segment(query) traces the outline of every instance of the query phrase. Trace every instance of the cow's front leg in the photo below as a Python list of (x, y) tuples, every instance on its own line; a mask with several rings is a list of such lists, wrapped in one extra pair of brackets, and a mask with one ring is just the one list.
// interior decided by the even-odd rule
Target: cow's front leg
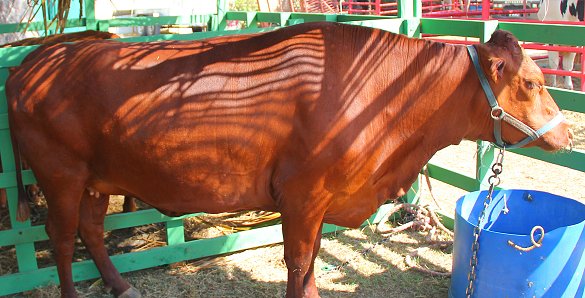
[(321, 232), (323, 215), (312, 217), (306, 215), (314, 210), (306, 210), (301, 213), (287, 211), (283, 212), (283, 216), (284, 256), (288, 271), (287, 293), (285, 297), (292, 298), (319, 297), (318, 291), (315, 283), (314, 272), (314, 261), (320, 248)]
[(314, 242), (313, 251), (313, 255), (310, 267), (305, 277), (303, 284), (304, 296), (307, 297), (319, 297), (318, 290), (315, 279), (314, 272), (314, 264), (315, 260), (319, 253), (322, 235), (322, 224), (321, 224)]
[[(562, 69), (566, 71), (571, 71), (573, 70), (576, 53), (572, 52), (566, 52), (562, 53)], [(573, 90), (572, 76), (564, 76), (564, 82), (563, 87), (570, 90)]]
[(80, 237), (84, 243), (101, 275), (105, 288), (111, 291), (116, 297), (123, 297), (128, 298), (141, 297), (140, 293), (127, 282), (123, 279), (118, 271), (112, 263), (105, 247), (103, 237), (104, 229), (103, 225), (109, 202), (109, 196), (102, 194), (97, 198), (85, 191), (80, 206), (79, 231)]

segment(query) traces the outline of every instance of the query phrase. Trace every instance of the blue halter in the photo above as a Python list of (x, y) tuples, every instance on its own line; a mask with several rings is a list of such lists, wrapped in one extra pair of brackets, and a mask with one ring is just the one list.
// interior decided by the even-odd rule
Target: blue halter
[[(552, 129), (566, 119), (560, 111), (559, 111), (556, 116), (542, 127), (536, 131), (506, 112), (500, 107), (483, 71), (480, 66), (477, 52), (473, 45), (469, 45), (467, 48), (472, 61), (489, 104), (491, 108), (491, 116), (494, 120), (494, 136), (498, 147), (509, 149), (513, 149), (520, 148), (539, 138), (547, 132)], [(527, 135), (527, 137), (515, 144), (509, 144), (503, 141), (501, 133), (501, 122), (502, 120), (513, 126)]]

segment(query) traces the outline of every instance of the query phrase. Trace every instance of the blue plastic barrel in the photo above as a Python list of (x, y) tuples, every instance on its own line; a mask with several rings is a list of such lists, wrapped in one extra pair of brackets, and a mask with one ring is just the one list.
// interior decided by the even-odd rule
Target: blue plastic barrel
[[(493, 200), (486, 211), (485, 218), (479, 226), (483, 227), (479, 239), (478, 262), (473, 290), (473, 297), (585, 297), (585, 205), (575, 200), (543, 192), (528, 190), (503, 190), (494, 192)], [(452, 278), (449, 297), (465, 297), (472, 253), (473, 233), (478, 221), (487, 191), (469, 193), (458, 200), (456, 207)], [(511, 246), (509, 240), (522, 247), (532, 247), (531, 234), (535, 226), (541, 226), (545, 232), (540, 246), (525, 252)], [(532, 238), (538, 243), (541, 239), (542, 231), (536, 228)], [(506, 215), (505, 206), (509, 210)]]

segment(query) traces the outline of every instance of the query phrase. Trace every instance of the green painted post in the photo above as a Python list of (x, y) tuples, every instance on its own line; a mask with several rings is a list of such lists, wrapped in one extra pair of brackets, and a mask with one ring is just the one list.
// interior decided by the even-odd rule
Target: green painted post
[(210, 30), (211, 31), (225, 30), (227, 26), (226, 11), (227, 13), (228, 7), (228, 1), (226, 0), (217, 0), (217, 15), (213, 18), (211, 23), (212, 23)]
[(413, 184), (407, 193), (402, 199), (408, 203), (414, 204), (418, 204), (421, 197), (417, 194), (420, 190), (419, 179), (417, 179)]
[(84, 6), (86, 22), (86, 30), (99, 30), (98, 25), (98, 23), (95, 16), (95, 1), (93, 0), (85, 0), (84, 2)]
[(421, 28), (420, 23), (420, 19), (422, 15), (422, 7), (419, 0), (400, 0), (398, 3), (398, 17), (404, 21), (401, 33), (411, 37), (420, 37)]
[(168, 221), (166, 222), (167, 242), (168, 245), (172, 245), (181, 243), (185, 243), (183, 219), (176, 219), (178, 220), (174, 220)]
[(484, 43), (488, 41), (493, 33), (495, 31), (498, 29), (499, 23), (497, 20), (489, 20), (491, 21), (487, 21), (483, 22), (483, 29), (479, 38), (481, 43)]
[(495, 156), (494, 151), (494, 146), (490, 142), (482, 141), (477, 141), (477, 146), (476, 171), (476, 176), (477, 190), (485, 190), (489, 188), (488, 178), (491, 176), (491, 166), (493, 165)]
[[(491, 176), (491, 168), (495, 160), (495, 149), (493, 145), (489, 142), (483, 141), (477, 141), (476, 175), (477, 190), (484, 190), (489, 188), (488, 178)], [(484, 43), (489, 40), (493, 32), (497, 29), (498, 25), (498, 21), (493, 20), (491, 21), (487, 21), (482, 24), (484, 24), (483, 29), (479, 37), (480, 42)]]
[(248, 12), (246, 18), (246, 24), (247, 28), (258, 28), (257, 12)]

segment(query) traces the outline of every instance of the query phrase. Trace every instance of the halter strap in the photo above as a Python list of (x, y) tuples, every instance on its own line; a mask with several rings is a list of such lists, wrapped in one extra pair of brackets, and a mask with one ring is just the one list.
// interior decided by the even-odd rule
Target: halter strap
[[(467, 48), (469, 54), (479, 78), (480, 83), (488, 101), (488, 103), (491, 109), (491, 116), (494, 121), (494, 137), (496, 141), (496, 145), (501, 148), (514, 149), (522, 147), (539, 138), (547, 132), (552, 129), (565, 120), (563, 114), (559, 111), (555, 117), (548, 122), (542, 127), (536, 131), (511, 115), (505, 112), (502, 107), (498, 104), (497, 100), (489, 84), (485, 74), (481, 68), (477, 52), (474, 46), (470, 45)], [(509, 144), (502, 140), (501, 125), (502, 120), (506, 122), (527, 135), (527, 137), (515, 144)]]

